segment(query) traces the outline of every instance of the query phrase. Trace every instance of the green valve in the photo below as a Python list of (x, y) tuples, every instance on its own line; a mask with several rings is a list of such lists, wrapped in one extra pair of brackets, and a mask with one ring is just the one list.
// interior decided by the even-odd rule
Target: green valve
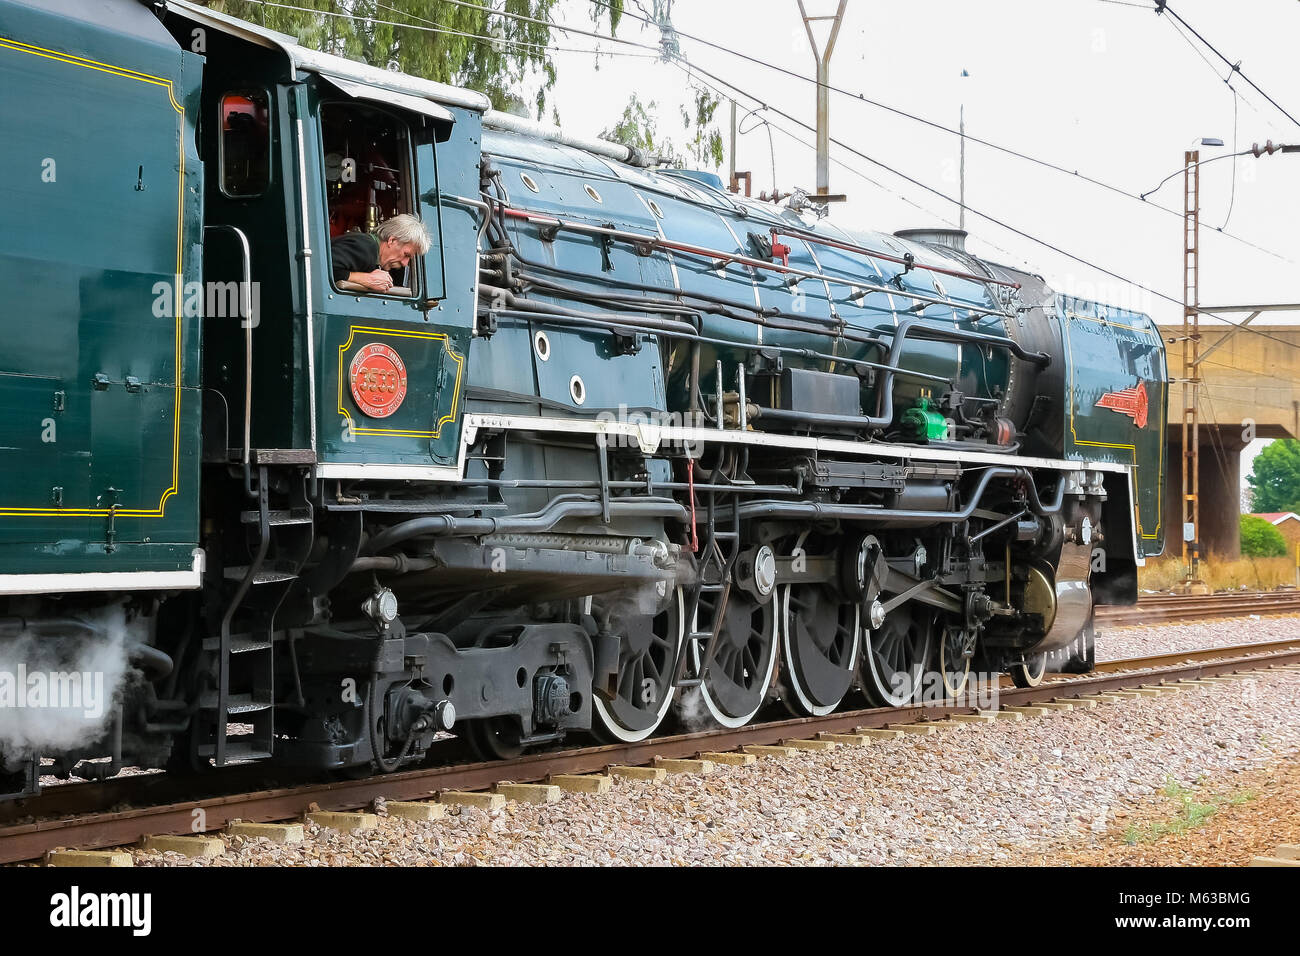
[(947, 421), (943, 415), (931, 408), (931, 398), (921, 397), (914, 406), (905, 411), (902, 417), (902, 425), (913, 437), (926, 441), (941, 441), (946, 439), (948, 430)]

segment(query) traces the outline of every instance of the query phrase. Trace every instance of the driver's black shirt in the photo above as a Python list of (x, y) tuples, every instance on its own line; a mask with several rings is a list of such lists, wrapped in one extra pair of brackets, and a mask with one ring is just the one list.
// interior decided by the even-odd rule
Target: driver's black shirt
[(371, 233), (351, 232), (338, 237), (332, 240), (331, 259), (333, 277), (336, 282), (346, 280), (351, 272), (369, 273), (379, 269), (379, 242)]

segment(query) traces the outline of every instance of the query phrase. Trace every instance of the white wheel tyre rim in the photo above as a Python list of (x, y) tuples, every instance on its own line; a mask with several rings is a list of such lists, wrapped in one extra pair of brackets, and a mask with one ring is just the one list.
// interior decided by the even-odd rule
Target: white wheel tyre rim
[[(908, 673), (909, 681), (911, 685), (911, 692), (905, 695), (898, 695), (891, 692), (881, 695), (886, 697), (888, 702), (885, 706), (903, 706), (912, 702), (920, 691), (920, 678), (924, 673), (926, 664), (922, 663), (913, 666)], [(870, 629), (863, 629), (868, 636), (867, 640), (868, 644), (864, 652), (873, 681), (877, 689), (893, 686), (892, 682), (883, 682), (877, 666), (877, 658), (870, 646)], [(928, 657), (928, 645), (921, 655), (922, 662)]]
[[(817, 705), (813, 704), (799, 683), (796, 669), (792, 665), (791, 647), (790, 604), (791, 585), (785, 585), (780, 596), (782, 607), (779, 630), (782, 636), (781, 646), (788, 671), (790, 686), (803, 709), (811, 716), (824, 716), (832, 712), (842, 700), (828, 705)], [(855, 606), (853, 626), (853, 642), (850, 653), (849, 670), (852, 674), (856, 667), (861, 634), (860, 623), (861, 608)]]
[[(765, 701), (770, 690), (780, 643), (780, 614), (773, 613), (773, 635), (771, 652), (758, 703), (752, 711), (740, 717), (732, 717), (725, 714), (709, 695), (707, 683), (701, 681), (699, 686), (701, 697), (710, 716), (726, 729), (736, 729), (748, 723), (757, 713)], [(694, 640), (692, 650), (693, 663), (698, 674), (701, 660), (700, 655), (700, 642)]]
[(1047, 672), (1048, 656), (1046, 651), (1042, 656), (1035, 659), (1041, 661), (1041, 669), (1035, 678), (1033, 671), (1026, 662), (1016, 666), (1021, 672), (1026, 683), (1031, 687), (1035, 687), (1041, 684), (1045, 678)]
[[(635, 743), (647, 739), (660, 727), (675, 697), (676, 687), (670, 684), (652, 725), (643, 730), (635, 731), (623, 727), (615, 721), (599, 695), (592, 694), (593, 705), (601, 721), (601, 730), (609, 734), (620, 742)], [(684, 607), (683, 588), (677, 587), (676, 592), (678, 614), (677, 647), (678, 651), (685, 636)], [(674, 667), (678, 658), (674, 653), (670, 662), (670, 667)]]

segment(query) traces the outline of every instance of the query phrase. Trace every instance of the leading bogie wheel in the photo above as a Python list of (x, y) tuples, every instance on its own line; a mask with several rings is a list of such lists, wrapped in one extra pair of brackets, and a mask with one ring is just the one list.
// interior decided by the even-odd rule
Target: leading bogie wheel
[(1036, 655), (1031, 655), (1021, 662), (1011, 666), (1008, 672), (1016, 686), (1020, 688), (1030, 688), (1040, 686), (1046, 674), (1049, 656), (1047, 652)]
[(521, 756), (525, 749), (522, 743), (522, 726), (518, 716), (504, 715), (503, 716), (465, 721), (463, 727), (463, 734), (472, 752), (481, 760), (509, 760)]
[(948, 626), (943, 628), (939, 641), (938, 654), (938, 669), (946, 697), (955, 698), (963, 692), (970, 678), (973, 644), (966, 631), (961, 628)]

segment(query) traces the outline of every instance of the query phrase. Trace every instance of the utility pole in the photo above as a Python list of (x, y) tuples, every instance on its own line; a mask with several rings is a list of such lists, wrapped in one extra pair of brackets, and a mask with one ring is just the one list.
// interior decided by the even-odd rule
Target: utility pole
[(1184, 310), (1182, 334), (1183, 404), (1182, 425), (1182, 517), (1183, 531), (1182, 558), (1188, 574), (1182, 589), (1187, 593), (1203, 592), (1205, 587), (1199, 578), (1199, 432), (1198, 409), (1200, 373), (1199, 291), (1199, 150), (1189, 150), (1185, 152), (1183, 257), (1184, 269)]
[(965, 200), (965, 189), (966, 185), (965, 174), (965, 150), (966, 152), (964, 129), (964, 102), (960, 106), (959, 123), (960, 145), (959, 176), (959, 229), (965, 230), (966, 205)]
[[(829, 65), (848, 0), (840, 0), (835, 15), (809, 16), (806, 11), (803, 0), (797, 0), (801, 15), (817, 66), (817, 123), (816, 194), (810, 198), (824, 202), (844, 200), (844, 195), (832, 196), (829, 190)], [(834, 21), (824, 50), (820, 50), (812, 28), (813, 21)]]
[(741, 178), (745, 183), (745, 197), (751, 196), (751, 171), (736, 171), (737, 124), (737, 102), (733, 97), (730, 101), (730, 135), (729, 190), (733, 193), (739, 193)]
[[(1181, 486), (1183, 534), (1182, 558), (1188, 574), (1179, 589), (1185, 594), (1206, 594), (1209, 589), (1200, 578), (1200, 566), (1202, 533), (1199, 504), (1199, 391), (1203, 363), (1235, 334), (1246, 328), (1264, 312), (1300, 310), (1300, 303), (1229, 305), (1201, 307), (1199, 297), (1199, 150), (1186, 150), (1184, 161), (1184, 219), (1183, 242), (1184, 281), (1182, 344), (1182, 463)], [(1225, 312), (1250, 313), (1208, 349), (1202, 352), (1199, 318), (1202, 313), (1217, 315)], [(1270, 139), (1262, 146), (1255, 142), (1249, 151), (1257, 159), (1263, 154), (1300, 152), (1300, 144), (1273, 144)], [(1202, 138), (1201, 145), (1222, 146), (1221, 140)]]
[[(965, 163), (966, 150), (964, 116), (964, 83), (960, 102), (959, 127), (959, 228), (965, 231), (966, 205), (965, 200), (966, 192)], [(971, 74), (964, 68), (960, 73), (960, 78), (967, 78)]]
[(730, 141), (729, 176), (728, 180), (731, 191), (736, 191), (736, 157), (737, 123), (737, 104), (734, 98), (730, 100), (730, 121), (729, 125)]

